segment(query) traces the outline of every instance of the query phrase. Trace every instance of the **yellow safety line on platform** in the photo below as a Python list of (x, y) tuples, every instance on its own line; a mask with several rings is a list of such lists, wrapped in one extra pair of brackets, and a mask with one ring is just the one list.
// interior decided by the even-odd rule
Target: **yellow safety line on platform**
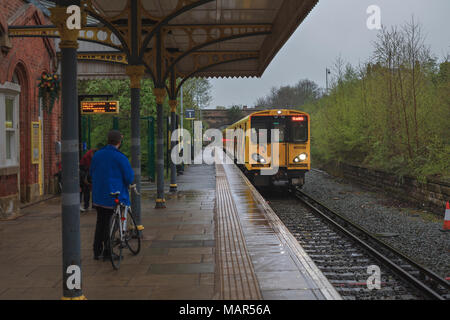
[(276, 231), (278, 237), (286, 247), (293, 251), (294, 256), (291, 256), (296, 265), (313, 279), (324, 296), (326, 300), (342, 300), (341, 296), (316, 265), (304, 250), (293, 235), (287, 228), (261, 195), (242, 172), (237, 168), (233, 168), (246, 184), (253, 195), (254, 199), (260, 203), (264, 209), (263, 212), (274, 231)]
[(220, 299), (262, 299), (259, 284), (256, 277), (255, 272), (246, 247), (245, 240), (239, 219), (237, 210), (230, 191), (230, 187), (228, 182), (222, 165), (216, 165), (216, 205), (217, 221), (216, 225), (217, 239), (216, 251), (218, 255), (218, 261), (221, 287), (220, 294)]
[(61, 300), (87, 300), (87, 298), (83, 295), (82, 295), (78, 297), (62, 297)]

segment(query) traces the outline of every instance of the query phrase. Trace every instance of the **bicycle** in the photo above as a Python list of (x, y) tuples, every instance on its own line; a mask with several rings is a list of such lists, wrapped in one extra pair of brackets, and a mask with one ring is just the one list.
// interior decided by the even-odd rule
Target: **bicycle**
[[(111, 262), (114, 269), (118, 270), (121, 262), (123, 258), (122, 253), (123, 248), (128, 248), (134, 256), (139, 253), (141, 245), (140, 232), (144, 228), (141, 226), (137, 226), (131, 210), (131, 207), (120, 202), (119, 198), (120, 192), (118, 191), (109, 194), (114, 197), (115, 205), (113, 215), (111, 216), (110, 225), (109, 237), (108, 241), (109, 251), (111, 255)], [(139, 195), (138, 191), (136, 189), (136, 185), (131, 185), (130, 188), (134, 190), (135, 193)]]

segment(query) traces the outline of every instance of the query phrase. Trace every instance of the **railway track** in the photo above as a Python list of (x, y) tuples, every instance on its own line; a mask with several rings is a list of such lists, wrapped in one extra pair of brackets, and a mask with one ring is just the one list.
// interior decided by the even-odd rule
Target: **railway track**
[[(296, 188), (290, 192), (296, 199), (301, 201), (306, 207), (291, 213), (287, 213), (282, 210), (277, 213), (281, 219), (321, 270), (344, 299), (422, 299), (445, 300), (450, 299), (450, 284), (434, 272), (422, 266), (375, 236), (367, 230), (330, 209), (320, 202)], [(368, 266), (379, 266), (381, 273), (381, 289), (369, 289), (367, 283), (369, 277)]]
[[(293, 194), (312, 211), (315, 217), (320, 217), (321, 221), (324, 221), (341, 235), (343, 235), (349, 239), (370, 256), (368, 259), (347, 243), (342, 244), (343, 248), (350, 253), (355, 259), (355, 261), (364, 262), (366, 269), (369, 261), (373, 259), (377, 261), (379, 265), (390, 271), (395, 276), (390, 279), (382, 279), (381, 286), (390, 291), (396, 296), (398, 291), (402, 298), (422, 298), (443, 300), (450, 299), (450, 284), (438, 275), (405, 255), (383, 241), (377, 238), (371, 233), (359, 225), (352, 222), (345, 217), (329, 208), (317, 200), (298, 189), (294, 189)], [(333, 263), (336, 267), (327, 269), (330, 276), (334, 273), (340, 274), (341, 278), (333, 282), (338, 286), (346, 287), (357, 286), (367, 287), (365, 281), (354, 282), (353, 280), (345, 281), (342, 276), (342, 271), (347, 272), (350, 271), (344, 267), (339, 268), (339, 264), (344, 263), (337, 257), (333, 257), (338, 259)], [(399, 280), (413, 288), (414, 295), (409, 297), (409, 293), (404, 297)], [(350, 276), (355, 272), (365, 271), (357, 264), (351, 269)], [(336, 235), (333, 231), (330, 240), (335, 241)], [(326, 247), (327, 240), (321, 237), (321, 240)], [(320, 259), (321, 254), (317, 254), (316, 258)], [(325, 247), (316, 247), (319, 251)], [(315, 221), (314, 217), (310, 217), (311, 221)], [(366, 272), (365, 276), (367, 279), (368, 275)], [(353, 290), (346, 290), (350, 292)]]

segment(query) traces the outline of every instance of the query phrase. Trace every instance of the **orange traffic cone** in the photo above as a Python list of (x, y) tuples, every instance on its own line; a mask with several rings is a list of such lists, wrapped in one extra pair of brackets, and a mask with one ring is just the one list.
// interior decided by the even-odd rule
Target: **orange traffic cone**
[(444, 221), (443, 227), (442, 231), (450, 231), (450, 206), (449, 201), (447, 201), (446, 206)]

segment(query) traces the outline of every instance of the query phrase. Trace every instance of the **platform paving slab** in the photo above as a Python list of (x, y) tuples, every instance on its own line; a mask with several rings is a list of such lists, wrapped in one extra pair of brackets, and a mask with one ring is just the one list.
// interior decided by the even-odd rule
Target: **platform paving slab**
[[(191, 173), (179, 177), (179, 192), (175, 195), (167, 195), (166, 202), (168, 208), (161, 210), (154, 209), (154, 192), (144, 184), (142, 190), (142, 222), (145, 227), (140, 255), (134, 256), (126, 251), (119, 270), (113, 270), (110, 261), (97, 261), (93, 259), (92, 245), (96, 221), (96, 210), (90, 210), (80, 214), (80, 223), (83, 293), (89, 299), (212, 299), (214, 295), (215, 246), (214, 227), (214, 211), (215, 189), (214, 166), (190, 167)], [(16, 220), (0, 222), (0, 299), (60, 299), (62, 292), (62, 254), (61, 239), (60, 198), (56, 198), (22, 209), (22, 216)]]
[[(257, 299), (321, 299), (325, 298), (312, 279), (304, 276), (305, 267), (300, 268), (287, 244), (279, 241), (279, 237), (251, 190), (242, 182), (235, 166), (219, 167), (204, 164), (188, 166), (183, 176), (178, 177), (178, 193), (166, 194), (166, 209), (154, 209), (155, 189), (154, 184), (144, 182), (142, 186), (142, 223), (144, 228), (140, 255), (133, 256), (126, 250), (119, 270), (113, 270), (110, 261), (97, 261), (93, 259), (92, 246), (96, 220), (96, 211), (92, 210), (82, 213), (80, 222), (83, 292), (88, 299)], [(21, 217), (15, 220), (0, 222), (0, 299), (60, 299), (62, 292), (61, 204), (58, 197), (23, 209)]]
[(300, 292), (291, 290), (299, 290), (304, 291), (301, 295), (301, 299), (315, 297), (315, 299), (341, 299), (341, 297), (321, 272), (315, 265), (292, 235), (262, 197), (238, 168), (234, 165), (218, 165), (217, 171), (222, 171), (227, 179), (236, 208), (239, 224), (245, 239), (244, 244), (251, 260), (254, 272), (261, 291), (262, 298), (267, 298), (270, 290), (278, 293), (270, 297), (296, 296), (300, 298)]

